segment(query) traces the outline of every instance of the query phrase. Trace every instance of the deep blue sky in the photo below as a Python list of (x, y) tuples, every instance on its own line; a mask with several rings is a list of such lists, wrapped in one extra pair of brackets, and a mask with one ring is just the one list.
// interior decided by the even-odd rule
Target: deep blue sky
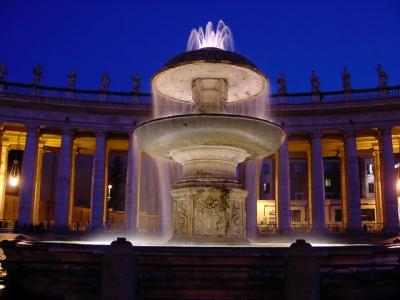
[(310, 91), (310, 70), (316, 70), (321, 82), (321, 91), (341, 89), (341, 73), (344, 65), (348, 66), (352, 76), (353, 88), (367, 88), (377, 86), (376, 64), (381, 63), (388, 74), (390, 85), (400, 84), (400, 0), (382, 0), (288, 1), (248, 0), (154, 1), (150, 0), (112, 1), (0, 0), (0, 60), (7, 62), (9, 69), (8, 81), (32, 82), (32, 67), (39, 62), (44, 68), (43, 85), (66, 86), (66, 72), (74, 68), (78, 73), (78, 88), (99, 89), (101, 74), (107, 69), (111, 77), (111, 90), (129, 91), (132, 85), (130, 75), (138, 74), (143, 78), (144, 90), (149, 91), (150, 78), (168, 59), (185, 50), (188, 37), (192, 27), (204, 26), (209, 19), (215, 23), (222, 18), (233, 32), (236, 52), (246, 55), (271, 79), (273, 92), (277, 90), (276, 79), (281, 71), (286, 73), (289, 92)]

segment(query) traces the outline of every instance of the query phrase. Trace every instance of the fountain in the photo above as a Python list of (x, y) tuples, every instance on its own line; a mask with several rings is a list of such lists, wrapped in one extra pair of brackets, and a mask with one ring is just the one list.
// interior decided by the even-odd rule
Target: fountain
[[(284, 131), (277, 125), (267, 120), (242, 114), (231, 114), (238, 105), (256, 105), (252, 102), (258, 96), (262, 95), (268, 84), (267, 78), (246, 58), (234, 52), (224, 50), (225, 45), (229, 49), (233, 49), (233, 41), (228, 27), (220, 20), (215, 33), (209, 21), (205, 35), (202, 29), (192, 31), (188, 44), (188, 51), (173, 58), (153, 77), (153, 91), (162, 97), (164, 102), (178, 103), (186, 108), (187, 114), (168, 113), (169, 117), (160, 117), (143, 124), (136, 129), (135, 134), (139, 149), (154, 157), (170, 160), (180, 163), (183, 168), (183, 176), (173, 187), (170, 192), (173, 200), (173, 239), (178, 240), (230, 242), (244, 240), (246, 224), (245, 202), (248, 192), (243, 188), (236, 175), (237, 165), (246, 160), (258, 159), (270, 155), (278, 149), (285, 137)], [(265, 116), (264, 112), (257, 110), (258, 115)], [(261, 101), (265, 102), (265, 98), (261, 96)]]
[[(182, 164), (183, 174), (172, 188), (174, 240), (194, 243), (159, 244), (151, 238), (145, 240), (138, 234), (128, 236), (130, 241), (120, 238), (110, 244), (105, 234), (101, 235), (102, 240), (93, 240), (96, 236), (44, 236), (26, 239), (22, 236), (0, 243), (7, 259), (0, 264), (7, 270), (6, 285), (6, 299), (34, 298), (49, 299), (190, 299), (306, 299), (354, 299), (354, 294), (363, 299), (398, 299), (399, 257), (398, 238), (388, 247), (375, 236), (376, 244), (354, 244), (361, 236), (347, 236), (338, 244), (338, 236), (330, 236), (336, 243), (322, 241), (314, 238), (312, 246), (301, 237), (288, 248), (294, 236), (289, 236), (287, 240), (272, 237), (242, 246), (245, 239), (245, 203), (247, 194), (236, 176), (236, 166), (241, 162), (266, 156), (278, 149), (286, 134), (281, 128), (265, 119), (263, 92), (268, 85), (267, 78), (245, 57), (218, 47), (233, 45), (229, 30), (221, 25), (212, 33), (212, 25), (207, 25), (206, 35), (202, 30), (192, 32), (191, 39), (199, 49), (191, 49), (168, 62), (153, 78), (153, 88), (156, 93), (154, 105), (156, 118), (138, 127), (134, 134), (138, 144), (144, 152), (163, 161), (157, 166), (170, 166), (172, 161)], [(166, 186), (170, 178), (166, 178), (161, 184)], [(207, 37), (213, 37), (212, 45), (207, 41)], [(107, 237), (115, 239), (115, 235)]]

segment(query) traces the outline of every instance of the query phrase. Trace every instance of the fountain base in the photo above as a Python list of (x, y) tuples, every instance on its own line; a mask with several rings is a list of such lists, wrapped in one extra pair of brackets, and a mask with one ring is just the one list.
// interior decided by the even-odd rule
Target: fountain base
[(245, 240), (245, 202), (248, 192), (242, 189), (229, 187), (186, 187), (182, 188), (174, 188), (171, 192), (173, 200), (173, 207), (174, 233), (173, 240), (189, 239), (195, 242), (228, 242), (232, 240), (236, 241), (241, 240)]

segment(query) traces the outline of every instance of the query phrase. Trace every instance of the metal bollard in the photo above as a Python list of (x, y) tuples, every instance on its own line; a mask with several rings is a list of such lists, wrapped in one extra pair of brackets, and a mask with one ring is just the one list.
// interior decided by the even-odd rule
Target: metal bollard
[(302, 239), (298, 239), (290, 247), (286, 265), (286, 300), (320, 300), (320, 272), (317, 258), (311, 245)]
[(102, 264), (101, 295), (101, 300), (132, 300), (136, 299), (138, 270), (138, 259), (133, 250), (132, 244), (124, 238), (117, 238), (117, 240), (112, 242), (107, 252), (103, 257)]

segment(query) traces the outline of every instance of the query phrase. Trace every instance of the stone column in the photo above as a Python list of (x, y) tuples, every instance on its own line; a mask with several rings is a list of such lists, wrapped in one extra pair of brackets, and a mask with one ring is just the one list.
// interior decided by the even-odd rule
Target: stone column
[(95, 228), (103, 228), (104, 224), (105, 214), (105, 207), (106, 203), (105, 198), (105, 189), (106, 151), (106, 134), (103, 132), (96, 132), (96, 146), (94, 158), (92, 177), (91, 209), (91, 213), (90, 218), (91, 226)]
[(289, 162), (288, 141), (287, 137), (279, 149), (278, 160), (278, 204), (277, 202), (278, 210), (278, 223), (279, 229), (282, 233), (291, 232), (290, 200), (290, 179)]
[(9, 144), (8, 140), (5, 140), (3, 136), (3, 132), (0, 132), (0, 219), (4, 219), (5, 196), (5, 195), (7, 179), (7, 172), (8, 152), (8, 148)]
[(42, 171), (43, 156), (44, 152), (42, 143), (40, 143), (38, 147), (37, 162), (36, 178), (35, 191), (34, 203), (33, 214), (33, 222), (34, 224), (38, 223), (39, 212), (40, 200), (41, 183)]
[[(74, 205), (75, 193), (75, 180), (76, 164), (77, 146), (75, 145), (74, 147), (74, 144), (72, 150), (71, 167), (70, 186), (69, 208), (69, 214), (68, 223), (71, 229), (73, 217), (74, 210), (73, 212)], [(79, 230), (79, 228), (76, 229)]]
[(127, 164), (126, 186), (125, 199), (125, 229), (132, 232), (136, 232), (137, 226), (138, 202), (138, 169), (137, 164), (138, 152), (135, 145), (135, 141), (134, 136), (132, 131), (129, 135), (128, 157)]
[(381, 155), (382, 179), (382, 187), (383, 217), (384, 221), (383, 228), (385, 232), (397, 233), (399, 229), (399, 218), (398, 205), (396, 185), (396, 175), (394, 165), (395, 164), (394, 160), (392, 140), (391, 128), (385, 128), (379, 130), (380, 134), (380, 145), (382, 156)]
[(54, 227), (58, 229), (69, 229), (70, 200), (71, 169), (72, 165), (72, 158), (73, 136), (74, 132), (70, 129), (64, 129), (62, 133), (62, 137), (61, 146), (58, 159), (56, 194), (55, 213), (55, 220)]
[(361, 231), (361, 211), (360, 188), (359, 163), (357, 153), (355, 131), (347, 131), (345, 134), (345, 165), (346, 187), (346, 212), (347, 214), (346, 219), (347, 223), (346, 227), (347, 231)]
[(259, 182), (260, 168), (262, 161), (258, 160), (253, 160), (245, 162), (245, 189), (249, 192), (246, 201), (246, 237), (251, 238), (255, 238), (257, 235), (257, 206), (258, 192)]
[(382, 183), (381, 174), (381, 149), (374, 149), (373, 153), (374, 173), (375, 196), (376, 210), (376, 222), (379, 224), (383, 224), (383, 217), (382, 196), (382, 188), (381, 181)]
[(33, 220), (33, 205), (34, 201), (37, 157), (38, 143), (38, 128), (33, 126), (27, 126), (27, 132), (25, 146), (22, 165), (21, 174), (20, 186), (19, 199), (19, 203), (18, 220), (21, 225), (27, 225), (32, 224)]
[(325, 199), (324, 180), (324, 171), (321, 140), (322, 134), (320, 133), (313, 133), (311, 136), (311, 196), (312, 230), (314, 232), (320, 232), (325, 230), (325, 222), (324, 203)]

